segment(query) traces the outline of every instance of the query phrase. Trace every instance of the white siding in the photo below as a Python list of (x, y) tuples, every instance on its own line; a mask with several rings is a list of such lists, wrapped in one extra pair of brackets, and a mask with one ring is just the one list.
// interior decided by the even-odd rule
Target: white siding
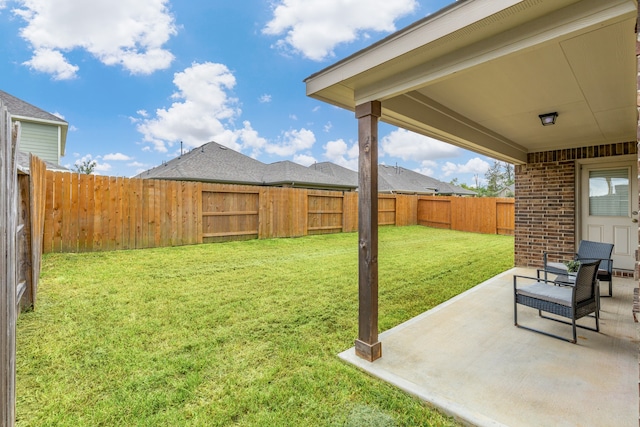
[(26, 122), (21, 122), (21, 130), (20, 151), (32, 153), (44, 160), (53, 162), (59, 165), (58, 147), (59, 127), (54, 125), (48, 125)]

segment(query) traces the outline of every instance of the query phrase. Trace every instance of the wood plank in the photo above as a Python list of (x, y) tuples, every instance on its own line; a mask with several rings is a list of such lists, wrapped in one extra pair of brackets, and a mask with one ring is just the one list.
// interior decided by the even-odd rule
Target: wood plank
[(121, 227), (118, 227), (118, 223), (120, 218), (120, 207), (118, 203), (118, 190), (117, 177), (109, 177), (109, 203), (108, 218), (109, 216), (108, 225), (108, 250), (114, 250), (118, 249), (117, 234)]
[(344, 194), (343, 211), (343, 232), (352, 232), (358, 230), (358, 196), (357, 192), (352, 191)]
[(133, 248), (138, 249), (142, 248), (143, 236), (143, 206), (144, 202), (143, 193), (143, 179), (134, 179), (132, 181), (134, 200), (133, 207), (134, 205), (134, 211), (132, 211), (132, 231), (134, 235), (133, 239)]
[(260, 212), (257, 210), (255, 211), (238, 211), (216, 212), (203, 212), (201, 216), (237, 216), (252, 215), (256, 215)]
[(43, 253), (50, 253), (54, 251), (53, 241), (54, 219), (53, 215), (54, 197), (54, 177), (52, 171), (45, 171), (46, 178), (45, 187), (46, 194), (45, 209), (47, 213), (44, 217), (43, 247)]
[(18, 187), (18, 217), (17, 238), (18, 242), (17, 247), (17, 281), (24, 283), (24, 288), (21, 293), (19, 290), (16, 299), (20, 308), (29, 308), (33, 307), (35, 297), (31, 264), (32, 243), (31, 234), (31, 217), (30, 184), (30, 175), (19, 175), (17, 183)]
[(343, 228), (340, 226), (321, 226), (319, 227), (310, 227), (307, 229), (312, 230), (340, 230)]
[(104, 193), (103, 188), (105, 184), (105, 179), (101, 176), (94, 176), (94, 196), (93, 203), (94, 208), (93, 211), (93, 249), (98, 251), (103, 250), (104, 246), (103, 241), (103, 221), (106, 221), (106, 218), (103, 218), (103, 209)]
[(119, 182), (120, 186), (119, 191), (121, 207), (121, 244), (120, 249), (131, 249), (131, 230), (130, 232), (131, 224), (131, 179), (127, 178), (120, 178)]
[(87, 199), (85, 204), (86, 210), (86, 228), (87, 232), (85, 240), (85, 251), (94, 251), (94, 243), (95, 223), (94, 218), (96, 214), (96, 210), (95, 187), (96, 183), (94, 175), (87, 175), (82, 178), (86, 183), (86, 195)]
[(230, 236), (251, 235), (256, 235), (258, 234), (258, 230), (245, 230), (247, 231), (232, 232), (224, 231), (226, 232), (214, 233), (208, 233), (203, 235), (203, 237), (221, 237)]
[(43, 250), (44, 225), (46, 198), (46, 167), (45, 163), (32, 154), (30, 157), (30, 187), (29, 191), (30, 195), (31, 227), (31, 266), (32, 270), (31, 277), (31, 292), (33, 296), (32, 303), (34, 307), (37, 300), (37, 295)]
[(151, 247), (161, 247), (161, 216), (162, 204), (161, 206), (162, 199), (161, 190), (162, 180), (156, 180), (154, 186), (153, 197), (154, 201), (153, 203), (152, 220), (153, 228), (152, 232), (150, 236), (150, 241)]
[(171, 204), (173, 200), (167, 200), (171, 197), (173, 197), (171, 190), (171, 182), (164, 180), (160, 180), (160, 209), (158, 212), (158, 218), (160, 241), (156, 247), (164, 247), (170, 245), (171, 235)]
[(151, 236), (153, 231), (152, 225), (153, 205), (154, 200), (153, 193), (155, 180), (144, 179), (143, 181), (143, 209), (141, 225), (142, 238), (141, 241), (141, 248), (150, 248), (153, 240)]
[(185, 199), (187, 192), (187, 187), (186, 182), (177, 182), (176, 188), (177, 200), (178, 202), (175, 207), (175, 234), (176, 245), (184, 245), (185, 241), (184, 237), (187, 226), (187, 223), (190, 219), (188, 207), (192, 201)]
[(17, 282), (16, 265), (16, 238), (15, 234), (17, 225), (17, 158), (19, 138), (19, 124), (15, 134), (12, 133), (11, 119), (7, 109), (0, 104), (0, 231), (2, 235), (0, 239), (0, 409), (0, 425), (10, 427), (15, 425), (16, 396), (16, 322), (17, 318), (16, 295)]
[(62, 213), (64, 197), (64, 174), (55, 174), (54, 189), (53, 220), (53, 235), (52, 252), (60, 252), (62, 245)]
[(203, 242), (203, 216), (202, 218), (203, 204), (202, 198), (203, 192), (203, 183), (197, 183), (194, 189), (194, 205), (195, 209), (193, 213), (195, 217), (195, 230), (194, 230), (197, 240), (195, 243), (202, 244)]
[(88, 191), (88, 177), (91, 175), (79, 174), (78, 179), (78, 198), (77, 202), (78, 210), (78, 241), (77, 250), (80, 252), (85, 252), (89, 249), (87, 247), (88, 225), (88, 208), (87, 206), (89, 202)]

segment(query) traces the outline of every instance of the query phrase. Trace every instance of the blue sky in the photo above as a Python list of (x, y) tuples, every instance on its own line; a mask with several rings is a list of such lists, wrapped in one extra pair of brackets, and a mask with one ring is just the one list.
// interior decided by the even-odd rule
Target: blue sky
[[(65, 119), (70, 125), (63, 165), (71, 167), (80, 160), (95, 159), (99, 175), (132, 176), (179, 155), (182, 144), (184, 151), (213, 140), (266, 163), (288, 159), (304, 165), (328, 160), (357, 171), (357, 123), (353, 114), (305, 96), (304, 78), (363, 48), (393, 32), (449, 4), (452, 0), (184, 0), (0, 0), (0, 33), (2, 37), (0, 77), (3, 90)], [(457, 177), (460, 183), (475, 184), (475, 175), (482, 179), (492, 159), (383, 124), (380, 128), (379, 163), (402, 166), (447, 182)]]

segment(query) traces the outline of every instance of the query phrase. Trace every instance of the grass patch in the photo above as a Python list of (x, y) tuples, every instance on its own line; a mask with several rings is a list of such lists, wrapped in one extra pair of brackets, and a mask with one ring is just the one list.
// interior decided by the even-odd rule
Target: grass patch
[[(456, 425), (451, 420), (390, 385), (370, 377), (335, 356), (352, 345), (357, 333), (357, 233), (286, 239), (260, 240), (170, 248), (79, 254), (52, 254), (44, 257), (37, 309), (20, 315), (18, 322), (17, 392), (17, 420), (19, 426), (220, 426), (225, 425), (270, 426), (309, 425), (344, 426), (377, 425), (383, 426)], [(380, 228), (379, 263), (380, 329), (386, 330), (513, 266), (513, 238), (416, 227)]]

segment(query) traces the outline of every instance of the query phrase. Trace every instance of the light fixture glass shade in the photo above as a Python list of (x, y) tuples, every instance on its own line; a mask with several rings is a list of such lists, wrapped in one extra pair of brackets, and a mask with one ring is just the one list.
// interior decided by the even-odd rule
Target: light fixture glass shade
[(551, 113), (543, 114), (539, 115), (539, 117), (543, 126), (545, 126), (554, 125), (558, 116), (558, 112), (553, 112)]

